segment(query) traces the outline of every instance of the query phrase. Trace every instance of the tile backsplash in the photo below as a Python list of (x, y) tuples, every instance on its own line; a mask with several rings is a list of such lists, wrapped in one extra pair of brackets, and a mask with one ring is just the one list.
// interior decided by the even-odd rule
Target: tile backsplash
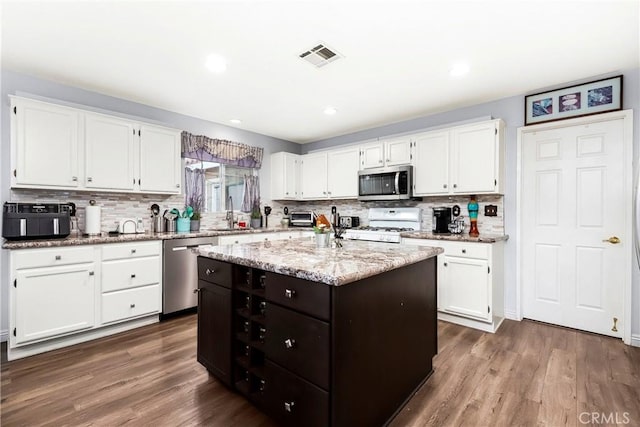
[[(156, 203), (160, 206), (160, 213), (167, 209), (177, 208), (182, 211), (184, 207), (184, 196), (178, 195), (131, 194), (100, 192), (82, 192), (49, 190), (11, 189), (11, 202), (52, 202), (59, 203), (72, 202), (76, 204), (79, 228), (84, 231), (85, 207), (89, 205), (89, 200), (95, 200), (97, 205), (102, 206), (101, 231), (106, 232), (115, 230), (119, 219), (127, 217), (142, 217), (146, 231), (151, 229), (151, 204)], [(454, 197), (431, 197), (418, 201), (378, 202), (360, 202), (356, 200), (312, 201), (305, 202), (297, 201), (263, 201), (263, 205), (270, 205), (273, 210), (268, 220), (270, 228), (279, 226), (282, 218), (284, 206), (288, 206), (289, 210), (309, 210), (329, 216), (332, 206), (336, 206), (338, 213), (342, 216), (359, 216), (362, 225), (368, 224), (367, 213), (369, 207), (419, 207), (423, 209), (422, 226), (423, 230), (431, 230), (432, 207), (459, 205), (468, 230), (468, 216), (467, 205), (469, 196), (456, 196)], [(478, 227), (481, 234), (504, 234), (503, 196), (478, 196), (479, 211)], [(225, 212), (217, 213), (203, 213), (201, 221), (201, 229), (226, 227)], [(497, 205), (497, 217), (484, 216), (484, 207), (488, 204)], [(241, 220), (249, 221), (249, 214), (241, 213), (235, 215)]]

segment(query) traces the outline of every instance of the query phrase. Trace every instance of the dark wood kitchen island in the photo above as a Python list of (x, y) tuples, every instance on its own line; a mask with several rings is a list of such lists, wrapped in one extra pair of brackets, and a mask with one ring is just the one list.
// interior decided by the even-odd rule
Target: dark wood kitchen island
[(345, 241), (342, 248), (316, 249), (313, 238), (199, 248), (198, 361), (223, 383), (240, 393), (284, 426), (380, 426), (388, 423), (432, 372), (432, 359), (437, 351), (436, 304), (436, 256), (443, 251), (439, 248), (408, 246), (375, 242)]

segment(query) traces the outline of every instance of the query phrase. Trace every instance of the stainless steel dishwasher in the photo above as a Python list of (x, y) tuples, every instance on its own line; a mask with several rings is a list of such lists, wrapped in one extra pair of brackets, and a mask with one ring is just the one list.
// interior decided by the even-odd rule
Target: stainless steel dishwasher
[(162, 314), (165, 315), (197, 307), (197, 294), (193, 292), (197, 287), (197, 255), (191, 250), (198, 247), (217, 244), (217, 237), (203, 237), (199, 238), (169, 239), (164, 240), (163, 251), (163, 304)]

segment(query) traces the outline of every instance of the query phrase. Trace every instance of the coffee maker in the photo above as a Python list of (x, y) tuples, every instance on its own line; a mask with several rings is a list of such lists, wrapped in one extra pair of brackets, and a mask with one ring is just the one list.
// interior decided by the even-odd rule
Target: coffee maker
[(452, 209), (449, 207), (433, 207), (432, 233), (439, 234), (450, 233), (449, 226), (451, 222), (452, 213)]

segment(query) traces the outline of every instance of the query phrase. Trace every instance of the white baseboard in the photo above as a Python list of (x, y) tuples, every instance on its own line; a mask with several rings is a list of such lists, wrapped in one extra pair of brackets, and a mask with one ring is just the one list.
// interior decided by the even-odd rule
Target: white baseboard
[(441, 312), (437, 312), (438, 320), (440, 320), (468, 327), (481, 330), (485, 332), (495, 333), (501, 325), (504, 318), (500, 317), (493, 317), (492, 322), (485, 322), (460, 316), (452, 315), (447, 313)]
[(631, 337), (631, 345), (635, 347), (640, 347), (640, 334), (632, 334)]
[(0, 342), (7, 342), (9, 338), (9, 334), (8, 330), (0, 330)]
[(522, 319), (518, 319), (516, 312), (517, 311), (509, 310), (504, 310), (504, 315), (506, 319), (507, 319), (519, 321)]

